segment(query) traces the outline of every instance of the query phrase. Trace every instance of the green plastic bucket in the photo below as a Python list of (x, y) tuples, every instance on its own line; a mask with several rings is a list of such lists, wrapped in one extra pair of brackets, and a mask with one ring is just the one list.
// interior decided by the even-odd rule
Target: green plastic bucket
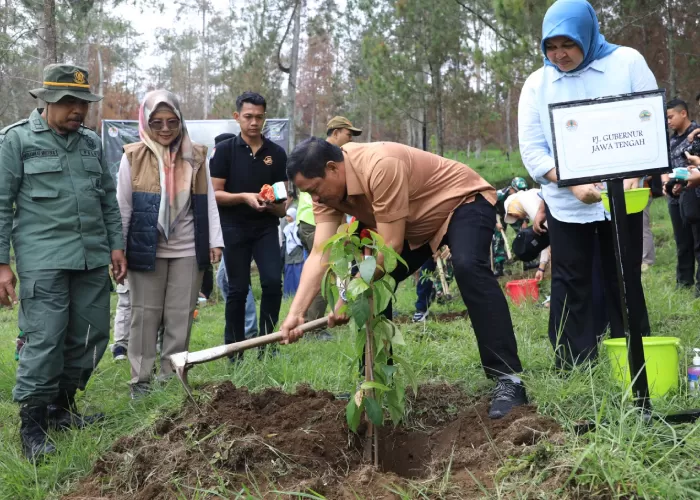
[[(632, 214), (642, 212), (645, 208), (649, 200), (650, 188), (636, 188), (625, 191), (625, 201), (627, 214)], [(607, 190), (603, 190), (600, 194), (605, 209), (610, 213), (610, 204)]]
[[(677, 390), (679, 386), (679, 362), (678, 347), (681, 339), (674, 337), (643, 337), (643, 345), (647, 376), (651, 398), (661, 398), (671, 390)], [(610, 360), (614, 379), (624, 383), (627, 388), (631, 382), (628, 364), (626, 338), (616, 338), (603, 341)]]

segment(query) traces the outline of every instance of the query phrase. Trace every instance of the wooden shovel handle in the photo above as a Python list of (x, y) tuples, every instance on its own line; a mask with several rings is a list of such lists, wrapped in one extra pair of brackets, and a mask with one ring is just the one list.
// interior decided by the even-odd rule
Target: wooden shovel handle
[[(281, 341), (284, 339), (280, 330), (269, 335), (265, 335), (234, 343), (189, 353), (187, 356), (187, 364), (188, 366), (202, 363), (222, 358), (235, 353)], [(305, 333), (328, 325), (328, 316), (325, 317), (309, 322), (303, 324), (297, 327)]]
[(499, 230), (502, 236), (504, 241), (504, 245), (506, 252), (508, 260), (511, 261), (512, 259), (512, 254), (509, 245), (508, 240), (505, 233), (505, 227), (504, 227), (499, 215), (497, 215), (497, 222), (502, 225), (500, 226), (504, 229)]
[(448, 295), (449, 291), (449, 287), (446, 279), (444, 267), (443, 262), (441, 257), (437, 257), (437, 262), (438, 272), (441, 283), (443, 290), (443, 294)]

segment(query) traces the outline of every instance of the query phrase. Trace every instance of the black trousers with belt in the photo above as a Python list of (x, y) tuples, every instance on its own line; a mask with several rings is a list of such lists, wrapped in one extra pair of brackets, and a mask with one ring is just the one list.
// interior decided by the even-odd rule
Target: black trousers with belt
[[(681, 286), (690, 287), (695, 283), (696, 290), (700, 290), (700, 225), (687, 223), (681, 215), (680, 206), (677, 199), (668, 199), (668, 207), (673, 229), (677, 255), (676, 278), (677, 284)], [(696, 268), (696, 260), (698, 264)]]
[[(596, 310), (596, 304), (600, 302), (600, 291), (594, 284), (597, 269), (594, 264), (596, 245), (599, 245), (603, 287), (611, 337), (625, 337), (622, 321), (613, 238), (612, 222), (608, 221), (588, 223), (568, 223), (557, 220), (547, 208), (547, 220), (551, 247), (552, 277), (549, 328), (549, 337), (557, 356), (557, 367), (567, 367), (596, 357), (599, 339), (604, 334), (607, 324), (599, 321), (600, 315)], [(641, 280), (643, 213), (627, 215), (629, 236), (628, 252), (630, 281), (631, 285), (626, 291), (626, 298), (631, 309), (640, 312), (629, 318), (630, 328), (635, 328), (645, 336), (651, 333)]]
[(224, 254), (229, 289), (227, 293), (225, 315), (226, 319), (225, 334), (225, 343), (228, 344), (245, 340), (245, 307), (251, 278), (251, 258), (254, 258), (259, 272), (262, 291), (260, 308), (259, 335), (266, 335), (275, 331), (275, 327), (278, 322), (282, 296), (282, 266), (277, 226), (251, 227), (221, 225), (225, 245)]
[[(462, 205), (455, 210), (442, 243), (450, 246), (455, 279), (458, 285), (462, 298), (468, 310), (477, 340), (481, 361), (487, 376), (492, 377), (521, 372), (522, 368), (517, 351), (517, 345), (507, 301), (490, 267), (490, 247), (496, 220), (496, 209), (479, 194), (473, 202)], [(401, 255), (408, 265), (408, 269), (400, 263), (391, 275), (399, 283), (415, 273), (427, 260), (432, 258), (432, 251), (428, 243), (412, 251), (406, 242)], [(389, 319), (392, 315), (391, 304), (384, 313)]]

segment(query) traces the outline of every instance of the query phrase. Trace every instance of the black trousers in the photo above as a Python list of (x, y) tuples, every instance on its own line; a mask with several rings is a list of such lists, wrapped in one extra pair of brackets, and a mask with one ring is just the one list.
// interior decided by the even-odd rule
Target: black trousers
[(245, 305), (250, 283), (251, 269), (251, 258), (254, 258), (259, 272), (262, 291), (259, 324), (259, 334), (264, 335), (274, 332), (274, 327), (278, 323), (282, 294), (282, 266), (277, 226), (255, 228), (240, 226), (221, 226), (225, 245), (224, 255), (229, 288), (226, 301), (226, 310), (225, 343), (228, 344), (245, 340)]
[(207, 299), (209, 299), (213, 290), (214, 283), (213, 270), (213, 266), (209, 265), (205, 270), (203, 275), (203, 279), (202, 283), (201, 292)]
[[(547, 206), (547, 219), (552, 255), (552, 282), (549, 327), (549, 336), (557, 357), (557, 367), (567, 367), (596, 357), (599, 339), (605, 332), (606, 323), (600, 321), (600, 315), (595, 309), (601, 301), (601, 290), (594, 288), (596, 243), (599, 247), (605, 302), (612, 337), (624, 337), (613, 238), (612, 223), (608, 221), (581, 224), (562, 222), (554, 218)], [(631, 285), (626, 294), (629, 309), (638, 312), (629, 316), (630, 329), (635, 329), (646, 336), (651, 332), (641, 280), (643, 213), (627, 215), (629, 235), (628, 253), (630, 281)]]
[[(482, 365), (488, 377), (521, 372), (522, 366), (517, 353), (517, 345), (507, 301), (490, 267), (490, 247), (496, 220), (496, 209), (481, 195), (477, 195), (476, 199), (471, 203), (464, 204), (456, 209), (448, 227), (447, 233), (442, 243), (450, 246), (455, 279), (458, 285), (462, 298), (468, 310), (477, 340)], [(400, 263), (391, 276), (399, 283), (415, 273), (427, 260), (432, 259), (432, 251), (428, 243), (412, 251), (406, 243), (401, 255), (408, 265), (408, 269)], [(390, 319), (392, 314), (391, 304), (385, 314)]]
[[(696, 289), (700, 290), (700, 225), (686, 223), (681, 216), (680, 207), (676, 200), (668, 199), (668, 207), (673, 229), (676, 246), (677, 256), (676, 280), (679, 285), (691, 287), (695, 283)], [(698, 265), (696, 271), (696, 261), (697, 259)]]

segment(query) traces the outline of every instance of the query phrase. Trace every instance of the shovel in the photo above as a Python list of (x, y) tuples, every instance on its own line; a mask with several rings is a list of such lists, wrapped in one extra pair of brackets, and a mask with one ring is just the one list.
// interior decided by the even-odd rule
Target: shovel
[[(509, 244), (505, 232), (505, 228), (504, 228), (500, 230), (500, 232), (504, 241), (504, 246), (506, 251), (507, 257), (509, 261), (512, 261), (512, 256)], [(497, 216), (497, 219), (498, 223), (502, 225), (500, 217), (501, 216)]]
[(445, 300), (451, 300), (451, 296), (449, 292), (449, 287), (446, 278), (443, 260), (439, 255), (436, 260), (438, 272), (442, 287)]
[[(187, 380), (188, 370), (193, 366), (222, 358), (245, 350), (270, 344), (282, 341), (283, 337), (281, 332), (277, 332), (270, 334), (257, 337), (243, 341), (193, 352), (182, 352), (174, 354), (170, 357), (170, 362), (173, 369), (183, 386), (189, 397), (193, 399), (190, 387)], [(328, 316), (309, 322), (303, 324), (298, 327), (303, 333), (327, 326), (328, 322)]]

